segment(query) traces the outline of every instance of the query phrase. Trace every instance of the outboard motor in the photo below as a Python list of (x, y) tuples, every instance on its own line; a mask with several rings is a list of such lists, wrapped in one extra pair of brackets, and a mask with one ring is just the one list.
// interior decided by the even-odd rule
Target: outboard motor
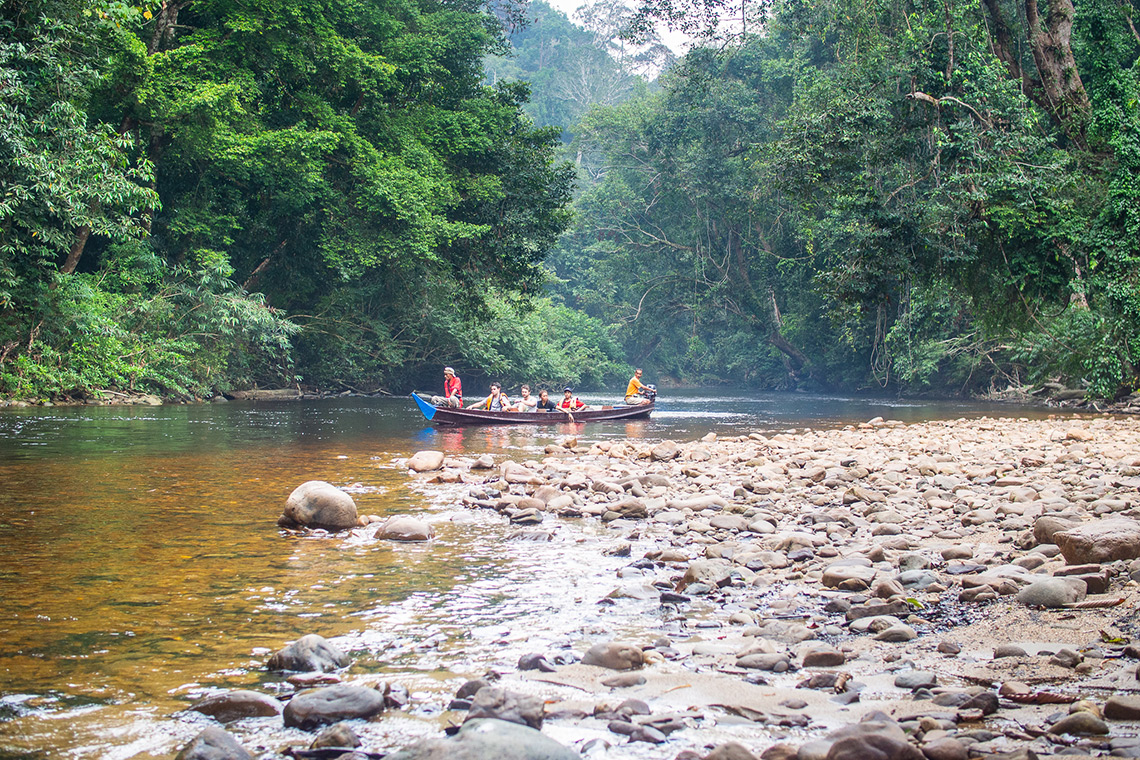
[(642, 395), (646, 396), (651, 402), (656, 400), (657, 392), (656, 387), (653, 383), (645, 386), (645, 388), (642, 393)]

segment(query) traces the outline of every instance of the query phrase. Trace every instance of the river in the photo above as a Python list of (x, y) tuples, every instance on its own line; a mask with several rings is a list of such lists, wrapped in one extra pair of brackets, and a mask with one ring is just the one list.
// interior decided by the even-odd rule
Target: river
[[(459, 507), (457, 490), (424, 492), (396, 461), (422, 449), (523, 459), (540, 457), (544, 446), (571, 433), (585, 443), (607, 438), (694, 440), (712, 431), (722, 435), (849, 424), (880, 416), (901, 420), (1041, 414), (1008, 406), (706, 390), (667, 393), (650, 421), (575, 425), (442, 429), (429, 427), (406, 398), (148, 407), (38, 407), (0, 410), (0, 758), (121, 758), (170, 757), (206, 723), (180, 712), (197, 698), (231, 687), (288, 693), (293, 688), (261, 667), (269, 654), (304, 633), (320, 633), (352, 651), (351, 678), (371, 676), (405, 685), (413, 694), (412, 708), (368, 726), (369, 745), (390, 747), (439, 729), (448, 697), (462, 681), (494, 667), (511, 668), (519, 653), (575, 645), (585, 629), (618, 631), (630, 621), (611, 618), (599, 604), (622, 560), (601, 555), (589, 538), (604, 527), (582, 520), (556, 534), (563, 547), (508, 540), (503, 518)], [(356, 535), (295, 537), (274, 524), (291, 489), (314, 478), (345, 488), (365, 514), (415, 513), (432, 521), (438, 537), (428, 544), (394, 545)], [(248, 748), (279, 749), (283, 739), (305, 747), (312, 737), (262, 718), (237, 731)]]

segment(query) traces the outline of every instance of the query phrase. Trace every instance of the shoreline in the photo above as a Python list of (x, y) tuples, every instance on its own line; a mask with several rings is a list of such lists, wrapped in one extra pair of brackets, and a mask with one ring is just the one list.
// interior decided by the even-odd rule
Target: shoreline
[[(904, 424), (879, 419), (842, 429), (651, 444), (623, 441), (548, 450), (542, 461), (501, 462), (487, 475), (463, 458), (448, 460), (441, 472), (416, 476), (428, 493), (465, 484), (465, 506), (498, 511), (514, 528), (538, 531), (548, 518), (599, 520), (608, 527), (611, 551), (629, 557), (610, 604), (655, 593), (679, 624), (675, 634), (652, 641), (611, 642), (583, 631), (585, 643), (628, 645), (642, 652), (643, 666), (621, 671), (583, 664), (561, 651), (532, 653), (554, 665), (551, 672), (524, 670), (502, 673), (498, 686), (545, 700), (545, 732), (580, 751), (602, 742), (646, 758), (719, 757), (713, 747), (733, 741), (755, 758), (825, 758), (831, 732), (852, 729), (867, 715), (879, 714), (872, 733), (940, 757), (998, 756), (1005, 752), (1139, 751), (1140, 693), (1133, 642), (1140, 561), (1118, 559), (1075, 568), (1048, 539), (1048, 530), (1123, 521), (1140, 526), (1140, 435), (1126, 418), (1039, 420), (983, 419)], [(1064, 577), (1082, 578), (1083, 593), (1043, 607), (1026, 601), (1025, 588)], [(1072, 735), (1053, 728), (1081, 700), (1075, 715), (1085, 728)], [(1103, 718), (1124, 709), (1107, 698), (1136, 702), (1137, 713), (1124, 723)], [(640, 711), (623, 717), (617, 707), (633, 699)], [(634, 750), (627, 737), (636, 728), (643, 738)], [(640, 729), (669, 726), (669, 733)]]

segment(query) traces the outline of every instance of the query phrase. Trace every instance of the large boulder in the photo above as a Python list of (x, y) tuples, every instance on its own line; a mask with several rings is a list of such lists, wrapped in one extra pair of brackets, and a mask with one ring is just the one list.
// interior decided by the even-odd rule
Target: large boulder
[(544, 704), (541, 698), (507, 690), (500, 687), (488, 686), (476, 692), (466, 721), (490, 718), (528, 726), (533, 729), (542, 730)]
[(330, 687), (303, 692), (293, 697), (286, 706), (283, 714), (284, 726), (308, 730), (350, 719), (368, 719), (381, 713), (384, 708), (384, 694), (377, 689), (339, 684)]
[(329, 672), (345, 667), (349, 664), (349, 658), (345, 653), (317, 634), (308, 634), (275, 653), (267, 662), (267, 668), (272, 671)]
[(578, 754), (535, 729), (515, 723), (492, 719), (480, 719), (466, 722), (454, 737), (442, 739), (434, 738), (419, 741), (395, 753), (387, 755), (386, 760), (486, 760), (491, 757), (497, 760), (581, 760)]
[(209, 716), (222, 723), (226, 723), (249, 717), (273, 717), (282, 713), (283, 704), (275, 698), (252, 690), (235, 690), (205, 698), (191, 706), (190, 710)]
[(1140, 558), (1140, 521), (1124, 518), (1112, 518), (1085, 523), (1073, 528), (1054, 533), (1053, 538), (1068, 563), (1074, 565), (1111, 562), (1117, 560)]
[(442, 451), (426, 450), (416, 453), (406, 461), (406, 466), (411, 470), (415, 472), (427, 472), (441, 469), (446, 455)]
[(389, 518), (378, 528), (375, 534), (377, 538), (404, 542), (420, 542), (430, 540), (434, 535), (431, 526), (425, 521), (406, 515), (397, 515)]
[(204, 730), (190, 742), (176, 755), (175, 760), (253, 760), (253, 756), (240, 745), (234, 737), (221, 728), (211, 726)]
[(358, 515), (356, 506), (351, 496), (327, 482), (314, 480), (303, 483), (295, 489), (288, 498), (278, 524), (283, 527), (296, 527), (300, 526), (333, 530), (343, 530), (358, 526)]

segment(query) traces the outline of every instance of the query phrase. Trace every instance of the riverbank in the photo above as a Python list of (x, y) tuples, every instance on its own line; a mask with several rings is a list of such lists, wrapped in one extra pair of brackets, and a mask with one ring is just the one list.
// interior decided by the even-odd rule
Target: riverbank
[[(497, 511), (530, 541), (583, 520), (606, 524), (610, 553), (630, 558), (613, 579), (614, 591), (596, 603), (618, 607), (651, 596), (661, 604), (654, 615), (631, 623), (619, 643), (599, 631), (585, 631), (570, 650), (536, 651), (523, 669), (502, 673), (497, 686), (545, 701), (544, 732), (580, 751), (606, 757), (729, 757), (712, 749), (728, 741), (742, 745), (732, 757), (827, 757), (835, 733), (865, 719), (853, 756), (870, 757), (867, 742), (892, 749), (885, 756), (963, 757), (1070, 753), (1139, 755), (1135, 629), (1140, 544), (1140, 434), (1129, 419), (1099, 418), (1036, 421), (985, 419), (911, 424), (877, 420), (844, 429), (706, 439), (689, 444), (617, 442), (549, 449), (542, 461), (498, 462), (492, 475), (481, 474), (488, 461), (448, 460), (440, 473), (419, 476), (427, 493), (450, 494), (462, 482), (466, 506)], [(621, 672), (581, 661), (617, 643), (643, 664)]]

